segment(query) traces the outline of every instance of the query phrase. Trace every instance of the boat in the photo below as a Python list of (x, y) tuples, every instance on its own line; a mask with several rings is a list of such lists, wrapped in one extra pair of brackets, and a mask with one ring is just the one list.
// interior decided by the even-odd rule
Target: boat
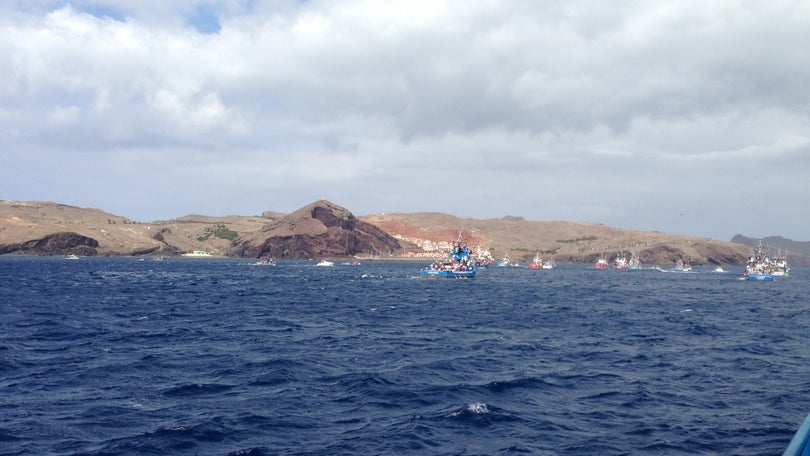
[(182, 254), (182, 256), (187, 257), (209, 257), (212, 255), (211, 254), (204, 250), (192, 250), (194, 251)]
[(80, 257), (74, 254), (68, 254), (67, 256), (66, 254), (66, 259), (71, 260), (78, 260), (79, 258)]
[(461, 230), (459, 232), (458, 239), (454, 242), (451, 250), (446, 258), (440, 261), (436, 261), (427, 267), (420, 271), (420, 276), (424, 277), (459, 278), (473, 278), (476, 274), (476, 259), (472, 254), (463, 238)]
[(553, 269), (556, 265), (555, 261), (554, 260), (552, 255), (549, 260), (543, 262), (542, 269), (549, 270)]
[(679, 259), (680, 260), (677, 260), (672, 272), (690, 272), (692, 271), (692, 267), (689, 263), (685, 263), (683, 260)]
[(479, 245), (475, 249), (476, 267), (479, 268), (485, 268), (494, 263), (494, 259), (491, 254), (489, 250)]
[(623, 252), (620, 252), (614, 260), (613, 263), (613, 268), (617, 270), (625, 270), (629, 268), (629, 263), (628, 259)]
[(635, 253), (631, 253), (631, 257), (628, 261), (628, 268), (631, 270), (638, 270), (642, 269), (642, 264), (641, 266), (640, 258)]
[(541, 269), (544, 267), (544, 263), (542, 259), (539, 255), (539, 252), (537, 252), (534, 257), (531, 263), (529, 263), (527, 267), (531, 269)]
[(496, 265), (498, 267), (516, 267), (520, 265), (517, 263), (512, 263), (510, 256), (507, 254)]
[(783, 453), (783, 456), (805, 456), (810, 455), (810, 416), (808, 414), (792, 438), (788, 446)]
[(753, 253), (746, 264), (746, 269), (743, 274), (743, 278), (749, 280), (754, 280), (773, 281), (774, 277), (773, 273), (774, 265), (760, 241), (758, 245), (754, 249)]
[(334, 266), (334, 262), (330, 261), (323, 259), (325, 260), (322, 260), (314, 266), (321, 267), (329, 267)]
[(255, 265), (274, 266), (276, 265), (275, 259), (271, 257), (261, 257), (256, 263), (252, 263)]
[(608, 263), (604, 256), (605, 255), (601, 253), (599, 258), (595, 263), (593, 267), (596, 269), (607, 269), (608, 267)]
[(788, 264), (787, 255), (782, 255), (780, 251), (776, 257), (773, 261), (773, 265), (772, 276), (789, 276), (790, 268)]
[(718, 265), (714, 270), (715, 273), (725, 273), (725, 271), (723, 267)]

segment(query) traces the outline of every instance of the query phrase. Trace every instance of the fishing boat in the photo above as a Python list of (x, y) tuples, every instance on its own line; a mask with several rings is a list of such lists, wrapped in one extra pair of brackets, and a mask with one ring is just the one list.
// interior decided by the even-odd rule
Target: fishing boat
[(773, 261), (773, 265), (772, 276), (788, 276), (789, 274), (790, 268), (788, 264), (787, 255), (784, 255), (779, 252), (776, 257)]
[(508, 253), (495, 265), (498, 267), (516, 267), (519, 265), (516, 263), (512, 263), (511, 259)]
[(544, 261), (542, 265), (542, 269), (549, 270), (553, 269), (556, 265), (555, 260), (554, 262), (553, 256), (550, 256), (550, 260)]
[(544, 267), (544, 263), (538, 252), (537, 252), (532, 260), (532, 262), (528, 264), (527, 268), (534, 269), (541, 269)]
[(629, 264), (628, 259), (623, 252), (620, 252), (614, 260), (613, 263), (613, 268), (617, 270), (625, 270), (629, 268)]
[(275, 259), (271, 257), (268, 257), (264, 256), (266, 257), (261, 257), (256, 263), (252, 263), (255, 265), (270, 266), (275, 266), (276, 264)]
[(494, 259), (491, 254), (489, 250), (479, 245), (475, 248), (476, 268), (485, 268), (494, 263)]
[(425, 277), (466, 278), (473, 278), (476, 274), (476, 259), (472, 254), (463, 238), (461, 230), (459, 232), (458, 239), (454, 242), (451, 250), (446, 258), (440, 261), (435, 261), (429, 266), (420, 271), (420, 276)]
[(635, 253), (631, 253), (631, 257), (628, 261), (628, 268), (631, 270), (638, 270), (642, 269), (640, 258)]
[(593, 267), (596, 269), (607, 269), (608, 267), (608, 261), (605, 259), (604, 254), (600, 254), (599, 258), (595, 263)]
[(747, 263), (746, 268), (743, 274), (743, 278), (750, 280), (774, 281), (774, 277), (773, 272), (774, 268), (774, 264), (769, 257), (767, 252), (762, 245), (761, 240), (758, 245), (754, 249), (754, 251)]

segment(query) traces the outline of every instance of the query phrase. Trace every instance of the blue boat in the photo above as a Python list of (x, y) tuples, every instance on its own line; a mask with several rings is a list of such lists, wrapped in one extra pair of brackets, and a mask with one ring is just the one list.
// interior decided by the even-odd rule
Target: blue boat
[(808, 415), (797, 431), (782, 456), (810, 456), (810, 415)]
[(744, 277), (748, 280), (772, 281), (774, 280), (774, 276), (771, 274), (756, 274), (744, 273)]
[(773, 272), (776, 264), (772, 262), (762, 245), (761, 240), (756, 248), (755, 246), (754, 252), (748, 261), (743, 277), (748, 280), (773, 281), (774, 277)]
[(471, 278), (475, 277), (477, 267), (475, 258), (472, 254), (467, 245), (463, 240), (461, 231), (459, 231), (459, 236), (447, 258), (441, 261), (435, 261), (431, 265), (420, 271), (420, 275), (424, 277), (466, 278)]

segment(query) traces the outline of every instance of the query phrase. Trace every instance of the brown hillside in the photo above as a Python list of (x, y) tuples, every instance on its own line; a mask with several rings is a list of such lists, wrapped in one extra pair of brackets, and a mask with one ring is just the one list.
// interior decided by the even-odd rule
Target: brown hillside
[(747, 259), (751, 249), (738, 244), (701, 238), (661, 233), (618, 229), (599, 224), (555, 221), (529, 221), (519, 217), (479, 220), (432, 213), (382, 214), (360, 217), (393, 235), (436, 241), (454, 240), (460, 228), (470, 243), (488, 247), (495, 258), (508, 254), (515, 260), (526, 262), (537, 252), (553, 254), (555, 259), (562, 262), (589, 263), (595, 261), (602, 253), (609, 258), (621, 252), (636, 252), (644, 264), (651, 265), (657, 264), (668, 265), (680, 259), (695, 265), (707, 264), (740, 265)]
[(313, 203), (291, 214), (266, 211), (263, 217), (239, 216), (214, 217), (201, 215), (189, 215), (166, 221), (139, 223), (95, 209), (82, 208), (47, 202), (24, 202), (1, 200), (0, 205), (0, 254), (66, 255), (176, 255), (194, 250), (204, 250), (215, 256), (265, 256), (304, 258), (322, 256), (376, 255), (400, 252), (399, 242), (375, 226), (358, 219), (346, 209), (324, 200)]
[(260, 217), (244, 217), (240, 216), (214, 217), (191, 215), (171, 220), (146, 223), (137, 222), (96, 209), (82, 208), (49, 202), (28, 202), (0, 200), (0, 254), (62, 255), (71, 253), (79, 255), (174, 255), (198, 249), (206, 250), (215, 255), (224, 255), (230, 247), (232, 241), (215, 235), (222, 229), (244, 234), (259, 230), (268, 220)]
[[(248, 256), (303, 257), (395, 254), (416, 250), (416, 245), (397, 241), (392, 235), (435, 241), (453, 241), (461, 228), (469, 244), (488, 248), (497, 258), (507, 253), (515, 260), (526, 262), (537, 252), (553, 254), (558, 262), (592, 263), (602, 253), (609, 258), (620, 252), (636, 253), (645, 265), (669, 265), (680, 259), (695, 264), (742, 265), (751, 253), (750, 245), (680, 235), (619, 229), (599, 224), (555, 221), (529, 221), (519, 217), (479, 220), (438, 213), (384, 214), (355, 217), (346, 209), (324, 200), (313, 203), (289, 214), (268, 211), (262, 216), (239, 216), (213, 217), (201, 215), (189, 215), (170, 220), (145, 223), (137, 222), (96, 209), (81, 208), (50, 202), (28, 202), (0, 200), (0, 254), (61, 255), (71, 253), (82, 255), (176, 255), (193, 250), (205, 250), (218, 256)], [(806, 255), (792, 254), (804, 246), (800, 243), (786, 244), (780, 239), (777, 245), (791, 248), (791, 261), (797, 265), (808, 264)]]
[(398, 241), (377, 227), (358, 219), (346, 209), (325, 200), (320, 200), (266, 224), (259, 231), (247, 236), (241, 236), (230, 251), (233, 256), (255, 257), (268, 256), (284, 258), (305, 258), (329, 256), (349, 256), (397, 252), (401, 249)]

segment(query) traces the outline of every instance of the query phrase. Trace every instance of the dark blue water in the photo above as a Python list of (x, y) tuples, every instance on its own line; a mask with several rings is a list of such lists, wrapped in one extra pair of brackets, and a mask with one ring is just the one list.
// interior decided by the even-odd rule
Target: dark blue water
[(358, 266), (314, 267), (315, 262), (281, 262), (276, 266), (252, 266), (248, 260), (170, 259), (160, 262), (122, 258), (56, 258), (0, 257), (0, 454), (220, 454), (225, 455), (334, 454), (722, 454), (753, 455), (780, 454), (810, 408), (810, 269), (793, 269), (792, 276), (771, 282), (738, 281), (739, 272), (682, 274), (651, 271), (599, 271), (580, 266), (562, 266), (552, 271), (493, 267), (471, 280), (417, 278), (421, 263), (371, 261)]

